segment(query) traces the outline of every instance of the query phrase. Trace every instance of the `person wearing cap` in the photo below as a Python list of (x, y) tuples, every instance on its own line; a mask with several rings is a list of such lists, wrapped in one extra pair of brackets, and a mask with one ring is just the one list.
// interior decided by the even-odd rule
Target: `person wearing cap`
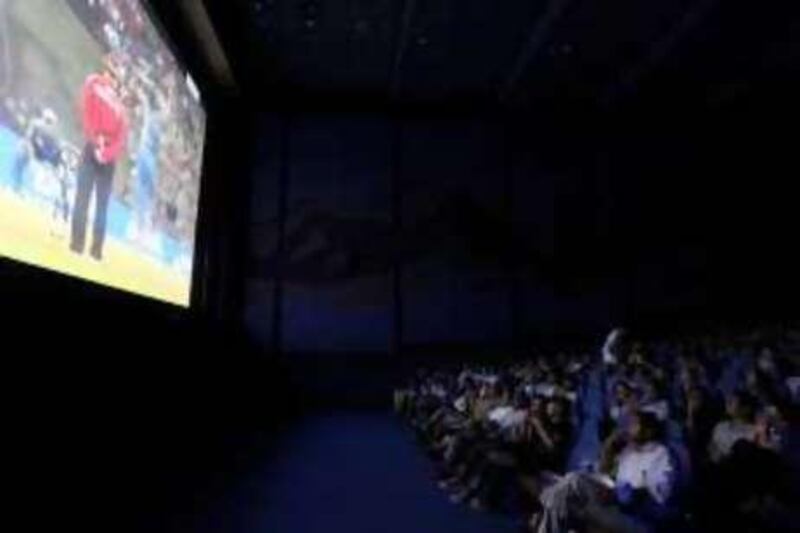
[(85, 143), (77, 177), (77, 187), (72, 216), (71, 251), (82, 255), (84, 249), (87, 217), (91, 197), (95, 193), (95, 209), (91, 255), (96, 260), (102, 259), (106, 230), (107, 214), (115, 168), (125, 152), (129, 128), (129, 119), (122, 92), (121, 79), (124, 74), (118, 57), (108, 56), (105, 60), (104, 72), (89, 75), (82, 88), (80, 104)]

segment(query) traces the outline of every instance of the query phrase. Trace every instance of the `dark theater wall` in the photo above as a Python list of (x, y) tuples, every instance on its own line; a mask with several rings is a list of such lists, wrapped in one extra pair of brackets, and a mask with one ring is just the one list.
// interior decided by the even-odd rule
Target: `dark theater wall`
[(267, 117), (263, 120), (265, 130), (257, 151), (251, 204), (255, 219), (250, 230), (251, 245), (245, 320), (252, 335), (263, 346), (308, 352), (347, 351), (386, 351), (392, 325), (390, 274), (392, 265), (389, 160), (389, 122), (369, 116), (347, 117), (334, 115)]
[(404, 343), (411, 346), (432, 343), (508, 343), (511, 339), (506, 261), (508, 225), (505, 191), (506, 183), (503, 158), (502, 129), (496, 123), (465, 120), (409, 121), (402, 126), (401, 149), (402, 239), (406, 247), (403, 254), (402, 274)]
[(251, 239), (245, 318), (251, 334), (261, 345), (289, 352), (389, 352), (401, 348), (454, 345), (509, 346), (550, 335), (559, 323), (579, 329), (607, 326), (612, 298), (603, 279), (574, 282), (586, 273), (567, 268), (571, 261), (586, 262), (585, 245), (595, 242), (585, 231), (597, 222), (597, 183), (587, 194), (584, 172), (593, 167), (590, 159), (579, 165), (573, 152), (556, 150), (552, 136), (530, 137), (530, 129), (492, 118), (395, 119), (386, 115), (301, 114), (264, 116), (253, 177)]
[[(268, 265), (253, 266), (256, 262), (275, 257), (278, 249), (281, 169), (281, 159), (283, 150), (282, 125), (278, 118), (265, 118), (256, 129), (258, 141), (254, 148), (252, 184), (250, 188), (250, 223), (248, 229), (248, 253), (249, 259), (246, 279), (243, 320), (249, 333), (260, 346), (270, 349), (275, 349), (275, 337), (273, 328), (276, 306), (276, 270)], [(261, 275), (252, 275), (257, 267)]]
[(370, 117), (302, 117), (294, 120), (291, 132), (291, 171), (289, 184), (285, 255), (285, 287), (283, 331), (285, 349), (291, 351), (386, 351), (391, 326), (390, 283), (391, 258), (389, 251), (391, 232), (389, 165), (389, 130), (387, 122)]
[[(758, 114), (745, 110), (731, 123), (720, 122), (714, 112), (687, 110), (694, 128), (686, 130), (686, 116), (640, 116), (635, 113), (600, 116), (587, 123), (550, 123), (497, 117), (397, 119), (387, 114), (320, 114), (265, 116), (253, 180), (251, 241), (246, 300), (248, 329), (261, 345), (289, 352), (387, 353), (425, 347), (469, 346), (506, 347), (587, 335), (595, 340), (614, 325), (748, 317), (757, 309), (777, 317), (793, 313), (797, 285), (793, 274), (798, 263), (785, 246), (793, 224), (780, 165), (790, 161), (788, 143), (763, 142), (738, 130), (735, 123), (758, 124)], [(703, 141), (711, 137), (720, 141), (716, 149)]]
[(615, 230), (608, 228), (610, 200), (601, 165), (602, 148), (590, 137), (573, 135), (561, 128), (511, 125), (506, 133), (506, 153), (511, 163), (510, 205), (512, 222), (510, 226), (512, 262), (514, 269), (511, 291), (517, 326), (516, 343), (547, 342), (557, 337), (599, 333), (624, 319), (626, 304), (626, 281), (610, 257), (608, 236)]
[[(433, 343), (472, 342), (494, 344), (511, 342), (507, 244), (495, 237), (505, 232), (509, 223), (501, 126), (477, 120), (395, 120), (383, 115), (349, 116), (331, 114), (266, 117), (264, 135), (257, 152), (252, 201), (251, 253), (245, 316), (252, 335), (264, 346), (280, 345), (287, 352), (390, 352), (396, 333), (401, 330), (403, 346)], [(280, 196), (285, 193), (286, 211), (283, 247), (280, 254)], [(396, 272), (400, 291), (393, 292), (393, 276)], [(402, 301), (395, 305), (394, 294)]]

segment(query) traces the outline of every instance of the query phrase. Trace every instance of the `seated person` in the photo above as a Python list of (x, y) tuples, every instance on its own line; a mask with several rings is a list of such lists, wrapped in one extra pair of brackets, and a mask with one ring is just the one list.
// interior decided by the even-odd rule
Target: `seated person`
[(648, 530), (645, 524), (657, 521), (667, 512), (674, 485), (676, 469), (669, 449), (662, 441), (661, 425), (653, 414), (640, 412), (635, 415), (628, 433), (616, 432), (606, 441), (603, 449), (600, 474), (573, 472), (561, 478), (541, 494), (542, 513), (534, 516), (531, 525), (541, 533), (564, 532), (578, 525), (593, 527), (615, 532)]
[(535, 476), (545, 470), (559, 472), (563, 471), (571, 438), (572, 430), (567, 414), (570, 405), (562, 398), (553, 398), (547, 401), (544, 410), (543, 416), (536, 414), (527, 404), (527, 398), (522, 396), (515, 412), (524, 414), (524, 418), (508, 428), (494, 445), (485, 449), (478, 466), (473, 472), (473, 476), (466, 485), (454, 498), (458, 501), (470, 498), (472, 508), (481, 509), (487, 506), (494, 507), (501, 505), (503, 496), (517, 479), (520, 471), (526, 472), (533, 478), (530, 482), (535, 482)]
[(686, 434), (686, 441), (691, 458), (692, 464), (699, 468), (706, 463), (707, 449), (715, 424), (718, 419), (718, 410), (705, 388), (699, 387), (693, 387), (686, 392), (686, 405), (684, 423)]
[(608, 420), (605, 421), (605, 425), (610, 428), (605, 431), (610, 432), (616, 429), (625, 430), (628, 426), (633, 416), (638, 409), (638, 399), (635, 391), (631, 384), (625, 380), (618, 380), (613, 388), (614, 396), (611, 406), (608, 412)]
[(628, 358), (627, 365), (633, 369), (635, 375), (648, 376), (659, 380), (664, 378), (665, 374), (664, 370), (649, 357), (643, 343), (639, 342), (634, 342), (631, 348), (631, 352)]
[(560, 474), (564, 472), (573, 436), (573, 428), (568, 415), (571, 405), (566, 401), (559, 399), (550, 399), (546, 405), (545, 412), (541, 414), (531, 413), (527, 422), (523, 428), (523, 434), (518, 444), (516, 453), (520, 484), (525, 492), (532, 495), (539, 495), (541, 486), (555, 473)]
[(471, 477), (473, 471), (479, 466), (479, 462), (484, 450), (492, 446), (497, 439), (499, 426), (489, 418), (491, 413), (495, 413), (495, 418), (501, 414), (506, 414), (510, 413), (507, 391), (501, 383), (497, 382), (492, 385), (483, 384), (472, 404), (472, 410), (469, 417), (471, 422), (466, 424), (464, 430), (454, 435), (448, 439), (444, 456), (446, 462), (442, 476), (444, 478), (440, 484), (444, 489), (459, 485)]
[(574, 378), (565, 374), (559, 380), (556, 388), (555, 395), (573, 402), (577, 401), (577, 385)]
[(556, 373), (552, 371), (548, 371), (545, 375), (542, 381), (538, 383), (534, 386), (533, 391), (537, 395), (549, 398), (555, 396), (558, 391), (558, 378)]
[(527, 417), (529, 409), (529, 398), (520, 390), (513, 403), (499, 405), (489, 412), (479, 432), (479, 437), (471, 442), (469, 446), (463, 447), (459, 465), (455, 470), (455, 474), (440, 485), (444, 488), (454, 488), (457, 492), (453, 496), (453, 501), (460, 501), (472, 497), (479, 488), (485, 473), (490, 464), (513, 466), (513, 443)]
[(713, 463), (718, 463), (729, 455), (735, 443), (740, 440), (755, 441), (756, 433), (755, 419), (756, 403), (754, 398), (747, 393), (740, 392), (729, 395), (726, 404), (726, 419), (720, 422), (714, 427), (708, 449), (710, 458)]
[(475, 397), (475, 389), (468, 384), (452, 401), (445, 401), (430, 417), (427, 423), (424, 427), (424, 431), (428, 441), (432, 444), (433, 448), (440, 451), (444, 449), (443, 444), (447, 437), (451, 435), (456, 431), (465, 427), (468, 421), (468, 416), (469, 408)]
[(479, 420), (483, 420), (487, 418), (489, 413), (497, 407), (505, 403), (504, 393), (498, 383), (493, 385), (487, 384), (483, 384), (479, 390), (478, 395), (474, 402), (472, 407), (473, 411), (473, 418)]
[(524, 436), (521, 440), (524, 445), (519, 447), (517, 453), (520, 466), (527, 473), (537, 473), (543, 470), (558, 472), (563, 471), (565, 465), (573, 430), (568, 414), (571, 407), (567, 401), (557, 398), (548, 400), (546, 404), (544, 417), (538, 416), (534, 413), (529, 417), (522, 429)]
[(394, 403), (395, 411), (400, 415), (406, 417), (410, 417), (412, 413), (414, 405), (422, 390), (425, 379), (424, 372), (418, 371), (406, 381), (406, 385), (394, 390)]
[(720, 530), (775, 531), (795, 531), (800, 515), (797, 510), (798, 492), (796, 481), (793, 477), (795, 473), (785, 440), (789, 427), (786, 419), (776, 406), (769, 406), (759, 414), (755, 423), (755, 437), (751, 439), (738, 439), (709, 477), (703, 491), (703, 499), (698, 518), (704, 525)]
[(653, 413), (661, 421), (668, 420), (670, 412), (669, 405), (662, 390), (660, 383), (654, 378), (643, 379), (641, 386), (641, 396), (638, 403), (640, 410)]

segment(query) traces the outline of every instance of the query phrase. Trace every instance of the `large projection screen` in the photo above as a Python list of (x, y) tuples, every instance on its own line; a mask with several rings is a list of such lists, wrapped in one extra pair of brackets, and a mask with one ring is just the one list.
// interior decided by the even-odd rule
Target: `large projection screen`
[(183, 306), (189, 306), (206, 116), (197, 87), (171, 50), (141, 0), (0, 0), (0, 255), (134, 293)]

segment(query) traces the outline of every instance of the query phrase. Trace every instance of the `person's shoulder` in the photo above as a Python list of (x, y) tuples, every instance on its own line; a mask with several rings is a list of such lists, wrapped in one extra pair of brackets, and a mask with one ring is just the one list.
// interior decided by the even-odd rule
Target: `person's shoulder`
[(620, 454), (620, 458), (627, 456), (652, 457), (670, 456), (670, 449), (665, 443), (654, 441), (642, 445), (630, 444), (625, 447)]
[(662, 455), (671, 456), (671, 452), (669, 446), (662, 442), (655, 442), (650, 444), (653, 446), (650, 448), (651, 452), (655, 455)]
[(650, 442), (639, 449), (633, 451), (632, 455), (638, 457), (638, 461), (643, 461), (649, 463), (673, 463), (673, 455), (669, 448), (666, 444), (659, 442)]
[(642, 450), (640, 447), (633, 443), (628, 443), (624, 445), (619, 453), (619, 457), (631, 455), (638, 453)]
[(750, 435), (754, 434), (758, 431), (758, 427), (754, 424), (750, 423), (746, 423), (739, 425), (737, 429), (744, 434)]
[(725, 431), (729, 431), (729, 430), (731, 426), (731, 421), (727, 420), (719, 420), (714, 426), (714, 433), (722, 432)]
[(85, 80), (84, 85), (88, 87), (104, 83), (104, 79), (102, 75), (98, 73), (92, 73), (87, 76)]

